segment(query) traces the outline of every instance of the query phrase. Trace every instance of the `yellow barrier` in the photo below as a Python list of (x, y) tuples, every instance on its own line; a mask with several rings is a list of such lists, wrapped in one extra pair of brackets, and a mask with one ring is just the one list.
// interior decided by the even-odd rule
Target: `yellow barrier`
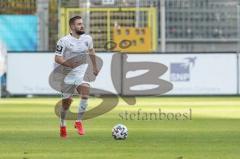
[(151, 29), (149, 28), (140, 28), (130, 27), (132, 28), (126, 27), (123, 27), (119, 28), (113, 28), (113, 41), (117, 44), (115, 49), (114, 50), (114, 51), (127, 52), (143, 52), (141, 53), (147, 52), (151, 52), (153, 47), (152, 42)]
[[(141, 22), (144, 26), (140, 27), (145, 30), (146, 35), (149, 34), (145, 39), (146, 43), (145, 47), (139, 45), (139, 50), (137, 47), (129, 48), (128, 52), (129, 51), (133, 52), (141, 50), (147, 46), (146, 52), (156, 51), (157, 47), (157, 12), (156, 8), (151, 7), (149, 8), (88, 8), (90, 9), (84, 8), (61, 8), (61, 12), (60, 27), (59, 38), (69, 33), (69, 29), (68, 22), (69, 18), (75, 15), (81, 15), (86, 12), (90, 13), (90, 22), (91, 20), (90, 28), (90, 33), (94, 40), (94, 44), (97, 51), (106, 51), (104, 47), (106, 43), (113, 40), (118, 40), (114, 36), (114, 30), (116, 21), (123, 29), (127, 27), (134, 33), (131, 28), (135, 27), (135, 18), (134, 16), (136, 11), (143, 12), (146, 17), (146, 21)], [(98, 20), (94, 19), (92, 20), (94, 12), (95, 16), (99, 17)], [(128, 17), (126, 15), (134, 15)], [(132, 37), (133, 43), (134, 41), (134, 37)], [(120, 41), (116, 41), (117, 44)], [(106, 21), (103, 20), (106, 19)]]

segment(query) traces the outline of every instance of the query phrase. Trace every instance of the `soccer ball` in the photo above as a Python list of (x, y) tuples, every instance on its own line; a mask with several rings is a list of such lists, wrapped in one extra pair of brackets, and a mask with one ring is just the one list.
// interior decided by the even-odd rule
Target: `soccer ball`
[(123, 140), (127, 138), (128, 134), (128, 130), (126, 126), (122, 124), (118, 124), (114, 126), (112, 130), (112, 135), (114, 139), (119, 140)]

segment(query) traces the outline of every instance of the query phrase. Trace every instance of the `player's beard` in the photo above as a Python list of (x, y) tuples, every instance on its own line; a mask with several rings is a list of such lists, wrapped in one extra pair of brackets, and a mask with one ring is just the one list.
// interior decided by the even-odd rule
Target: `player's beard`
[(76, 31), (76, 34), (81, 35), (85, 33), (84, 31)]

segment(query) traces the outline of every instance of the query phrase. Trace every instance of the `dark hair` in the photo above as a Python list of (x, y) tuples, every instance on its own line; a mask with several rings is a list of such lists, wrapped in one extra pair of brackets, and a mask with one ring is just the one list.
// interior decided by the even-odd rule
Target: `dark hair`
[(78, 19), (82, 19), (82, 17), (80, 16), (75, 16), (69, 19), (69, 25), (70, 27), (73, 23), (74, 25), (74, 22)]

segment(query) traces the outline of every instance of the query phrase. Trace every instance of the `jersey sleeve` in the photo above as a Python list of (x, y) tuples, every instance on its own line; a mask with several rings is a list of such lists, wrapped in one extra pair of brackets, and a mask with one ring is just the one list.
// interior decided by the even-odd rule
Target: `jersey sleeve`
[(62, 56), (63, 56), (64, 52), (66, 47), (64, 42), (60, 39), (57, 43), (55, 53), (55, 55)]
[(89, 40), (88, 49), (93, 49), (93, 40), (91, 36), (89, 36)]

